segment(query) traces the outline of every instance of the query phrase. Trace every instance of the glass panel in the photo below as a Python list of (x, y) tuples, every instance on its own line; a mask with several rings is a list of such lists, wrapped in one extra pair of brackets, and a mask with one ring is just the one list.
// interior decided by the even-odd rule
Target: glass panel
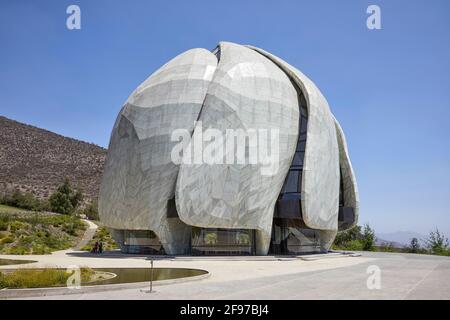
[(212, 255), (217, 254), (224, 255), (247, 254), (254, 254), (254, 230), (242, 229), (227, 229), (205, 228), (201, 228), (193, 227), (191, 241), (192, 249), (192, 254), (201, 255)]
[(301, 200), (301, 193), (297, 192), (295, 193), (286, 193), (282, 195), (282, 200)]
[(303, 164), (304, 153), (302, 152), (296, 152), (294, 156), (293, 163), (292, 161), (292, 166), (302, 166)]
[(340, 180), (339, 197), (339, 206), (344, 206), (345, 203), (344, 198), (343, 188), (344, 189), (342, 174), (342, 169), (340, 169)]
[(303, 94), (301, 94), (300, 99), (300, 103), (302, 114), (303, 112), (306, 116), (307, 114), (307, 103), (305, 98)]
[(149, 230), (123, 230), (123, 242), (120, 243), (122, 251), (126, 253), (138, 253), (142, 254), (146, 253), (157, 254), (163, 254), (164, 250), (158, 238), (154, 232)]
[(274, 219), (272, 234), (271, 245), (269, 253), (276, 254), (296, 254), (308, 252), (319, 252), (320, 250), (317, 233), (315, 230), (292, 226), (288, 219)]
[(299, 139), (297, 140), (302, 141), (306, 141), (306, 133), (302, 133), (299, 135)]
[[(284, 194), (282, 200), (278, 200), (276, 205), (277, 211), (277, 217), (287, 219), (300, 219), (301, 217), (300, 197), (297, 198), (293, 197), (294, 193), (290, 193), (288, 194)], [(291, 197), (292, 199), (287, 199)]]
[(299, 172), (298, 185), (298, 192), (301, 192), (302, 186), (302, 171)]
[(297, 151), (303, 151), (303, 152), (305, 151), (306, 141), (298, 141), (297, 148), (296, 152)]
[(298, 179), (299, 171), (289, 171), (289, 172), (286, 185), (284, 192), (297, 192), (298, 190)]
[(302, 118), (301, 120), (300, 133), (306, 133), (307, 131), (307, 119), (303, 117)]
[(125, 230), (124, 244), (129, 245), (155, 245), (159, 244), (159, 241), (155, 234), (151, 231), (147, 230)]

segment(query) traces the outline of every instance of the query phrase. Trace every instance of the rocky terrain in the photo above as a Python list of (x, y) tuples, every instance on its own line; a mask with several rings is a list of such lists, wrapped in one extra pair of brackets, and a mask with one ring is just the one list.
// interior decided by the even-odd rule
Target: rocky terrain
[(97, 197), (107, 150), (95, 145), (59, 135), (52, 132), (28, 125), (0, 116), (0, 193), (11, 192), (18, 189), (24, 192), (31, 192), (40, 198), (46, 198), (61, 184), (66, 176), (70, 178), (74, 187), (82, 190), (87, 200), (91, 200)]

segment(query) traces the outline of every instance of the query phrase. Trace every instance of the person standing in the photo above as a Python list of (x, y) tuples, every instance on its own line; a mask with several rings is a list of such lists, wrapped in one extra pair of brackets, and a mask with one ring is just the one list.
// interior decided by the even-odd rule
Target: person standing
[(93, 253), (98, 253), (99, 243), (100, 242), (96, 241), (93, 247), (92, 252)]

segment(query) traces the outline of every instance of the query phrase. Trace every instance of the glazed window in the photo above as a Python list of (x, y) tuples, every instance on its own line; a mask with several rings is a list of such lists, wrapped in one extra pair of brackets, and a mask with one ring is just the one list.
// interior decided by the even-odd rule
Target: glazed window
[(226, 254), (253, 254), (255, 251), (254, 230), (240, 229), (201, 228), (194, 227), (192, 228), (191, 245), (192, 254), (197, 255)]
[(301, 219), (302, 214), (300, 200), (301, 202), (302, 176), (307, 135), (307, 125), (308, 117), (306, 100), (299, 88), (297, 88), (300, 114), (299, 115), (299, 122), (298, 139), (295, 153), (293, 159), (277, 202), (276, 208), (277, 214), (280, 217), (294, 219)]
[(286, 185), (286, 186), (284, 190), (285, 193), (289, 193), (298, 192), (299, 175), (299, 171), (290, 171), (288, 174)]

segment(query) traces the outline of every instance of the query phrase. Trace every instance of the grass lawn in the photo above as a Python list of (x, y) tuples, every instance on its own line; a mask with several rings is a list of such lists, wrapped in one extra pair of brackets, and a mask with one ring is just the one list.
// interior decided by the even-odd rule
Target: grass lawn
[[(65, 286), (71, 274), (61, 269), (54, 269), (49, 268), (45, 269), (20, 269), (8, 272), (9, 271), (4, 271), (0, 272), (0, 289), (7, 288), (15, 289), (20, 288), (29, 288), (50, 287)], [(95, 273), (92, 269), (86, 268), (80, 268), (81, 282), (84, 283), (92, 281)]]

